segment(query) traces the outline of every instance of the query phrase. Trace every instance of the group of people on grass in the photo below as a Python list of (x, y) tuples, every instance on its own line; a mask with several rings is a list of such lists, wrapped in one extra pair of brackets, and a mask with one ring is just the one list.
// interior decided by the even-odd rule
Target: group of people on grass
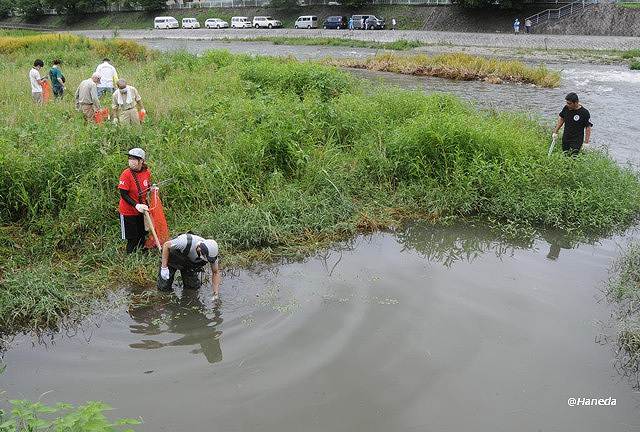
[[(146, 114), (140, 94), (136, 88), (127, 84), (126, 80), (118, 78), (117, 71), (108, 58), (104, 58), (90, 78), (82, 81), (77, 88), (75, 95), (75, 108), (82, 113), (85, 120), (92, 123), (100, 122), (104, 119), (99, 115), (103, 112), (100, 100), (103, 95), (110, 95), (112, 112), (110, 116), (114, 123), (130, 125), (139, 125)], [(54, 60), (47, 76), (43, 77), (40, 72), (45, 63), (40, 59), (36, 59), (29, 74), (32, 98), (36, 104), (42, 104), (47, 101), (49, 85), (55, 101), (63, 99), (66, 91), (66, 79), (62, 70), (60, 60)]]

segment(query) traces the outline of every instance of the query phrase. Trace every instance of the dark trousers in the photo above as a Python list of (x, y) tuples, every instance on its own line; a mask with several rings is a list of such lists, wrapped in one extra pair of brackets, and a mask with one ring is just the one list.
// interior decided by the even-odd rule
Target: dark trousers
[(127, 240), (127, 246), (126, 250), (128, 254), (132, 253), (139, 249), (142, 249), (148, 234), (145, 230), (144, 221), (144, 217), (142, 214), (135, 216), (121, 216), (121, 226), (123, 238)]
[(195, 290), (199, 289), (201, 285), (199, 276), (197, 271), (190, 269), (177, 269), (169, 265), (169, 270), (170, 274), (169, 279), (165, 280), (160, 275), (160, 270), (158, 273), (158, 277), (157, 286), (158, 290), (163, 291), (171, 291), (173, 284), (176, 272), (179, 270), (181, 274), (184, 289), (190, 289)]
[(580, 151), (582, 146), (582, 143), (578, 141), (570, 142), (571, 141), (565, 142), (563, 139), (562, 146), (563, 152), (565, 152), (565, 154), (573, 156), (577, 155)]
[(178, 270), (180, 271), (183, 283), (183, 287), (186, 289), (191, 289), (195, 290), (200, 288), (201, 284), (199, 274), (203, 269), (195, 267), (190, 263), (188, 259), (173, 251), (170, 251), (168, 266), (170, 274), (168, 279), (163, 279), (160, 274), (160, 267), (158, 273), (157, 288), (161, 291), (171, 291), (175, 275)]

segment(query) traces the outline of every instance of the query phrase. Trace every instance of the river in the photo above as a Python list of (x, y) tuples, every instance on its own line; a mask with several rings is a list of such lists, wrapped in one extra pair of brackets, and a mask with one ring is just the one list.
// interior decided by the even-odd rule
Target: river
[[(532, 241), (509, 242), (484, 227), (471, 224), (444, 227), (415, 223), (401, 230), (357, 237), (299, 262), (284, 263), (260, 270), (243, 270), (224, 275), (221, 302), (214, 306), (204, 293), (187, 292), (143, 299), (123, 289), (79, 326), (35, 341), (31, 336), (16, 336), (3, 358), (7, 365), (0, 386), (12, 398), (39, 398), (45, 402), (103, 400), (116, 408), (110, 416), (144, 418), (140, 431), (437, 431), (640, 431), (640, 395), (616, 366), (613, 309), (602, 294), (612, 261), (631, 238), (638, 238), (635, 230), (591, 244), (574, 246), (551, 234)], [(640, 74), (615, 66), (571, 64), (564, 69), (561, 88), (549, 90), (527, 86), (448, 81), (357, 71), (357, 76), (407, 88), (454, 93), (485, 108), (527, 112), (552, 126), (567, 91), (577, 90), (593, 117), (595, 146), (605, 145), (620, 163), (640, 161), (635, 146), (639, 108)], [(614, 398), (616, 406), (570, 407), (566, 401), (570, 398)], [(286, 47), (306, 54), (315, 47)], [(189, 49), (207, 49), (199, 46), (189, 41)], [(149, 42), (167, 46), (174, 41)]]

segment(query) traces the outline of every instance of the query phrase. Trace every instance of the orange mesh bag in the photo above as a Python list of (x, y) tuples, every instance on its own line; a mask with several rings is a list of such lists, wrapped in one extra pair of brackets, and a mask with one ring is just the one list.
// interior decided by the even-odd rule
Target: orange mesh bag
[(50, 101), (52, 96), (52, 90), (51, 86), (47, 80), (44, 80), (42, 85), (43, 95), (43, 102), (46, 103)]
[(96, 124), (101, 124), (106, 120), (108, 120), (109, 116), (109, 110), (108, 108), (104, 108), (95, 112), (94, 116)]
[[(157, 235), (160, 245), (163, 245), (166, 241), (170, 239), (168, 227), (159, 195), (157, 186), (150, 189), (149, 208), (149, 214)], [(157, 248), (152, 234), (150, 233), (146, 241), (145, 246), (146, 248), (151, 249)]]

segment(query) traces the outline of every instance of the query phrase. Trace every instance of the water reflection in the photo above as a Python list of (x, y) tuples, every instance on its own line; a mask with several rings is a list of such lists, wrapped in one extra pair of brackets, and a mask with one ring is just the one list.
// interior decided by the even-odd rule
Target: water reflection
[[(539, 232), (534, 236), (508, 237), (498, 229), (493, 229), (482, 223), (471, 224), (458, 224), (454, 226), (436, 225), (420, 222), (415, 222), (395, 234), (396, 239), (404, 246), (403, 250), (409, 250), (416, 251), (430, 261), (440, 263), (446, 267), (450, 267), (457, 262), (472, 262), (484, 255), (490, 253), (498, 258), (512, 257), (516, 251), (532, 249), (536, 247), (544, 247), (538, 241), (543, 241), (547, 243), (549, 250), (545, 258), (554, 261), (558, 260), (562, 249), (567, 250), (577, 248), (580, 244), (579, 240), (565, 233), (554, 231)], [(591, 245), (599, 239), (581, 239)]]
[(184, 291), (180, 297), (174, 296), (164, 296), (158, 297), (147, 303), (141, 303), (132, 302), (128, 311), (130, 316), (136, 323), (129, 326), (131, 333), (141, 335), (141, 341), (130, 344), (130, 348), (148, 350), (169, 347), (195, 347), (190, 353), (198, 355), (203, 354), (209, 364), (219, 362), (223, 359), (220, 341), (222, 333), (219, 328), (223, 321), (219, 303), (214, 309), (207, 309), (198, 297), (197, 292), (189, 291)]
[(507, 239), (499, 233), (485, 226), (469, 224), (454, 226), (433, 225), (421, 223), (415, 223), (408, 226), (402, 231), (396, 233), (397, 240), (404, 246), (404, 250), (414, 250), (430, 261), (441, 263), (446, 267), (450, 267), (455, 263), (461, 261), (471, 262), (483, 255), (490, 252), (499, 258), (506, 256), (513, 256), (516, 250), (529, 249), (533, 247), (533, 239)]

